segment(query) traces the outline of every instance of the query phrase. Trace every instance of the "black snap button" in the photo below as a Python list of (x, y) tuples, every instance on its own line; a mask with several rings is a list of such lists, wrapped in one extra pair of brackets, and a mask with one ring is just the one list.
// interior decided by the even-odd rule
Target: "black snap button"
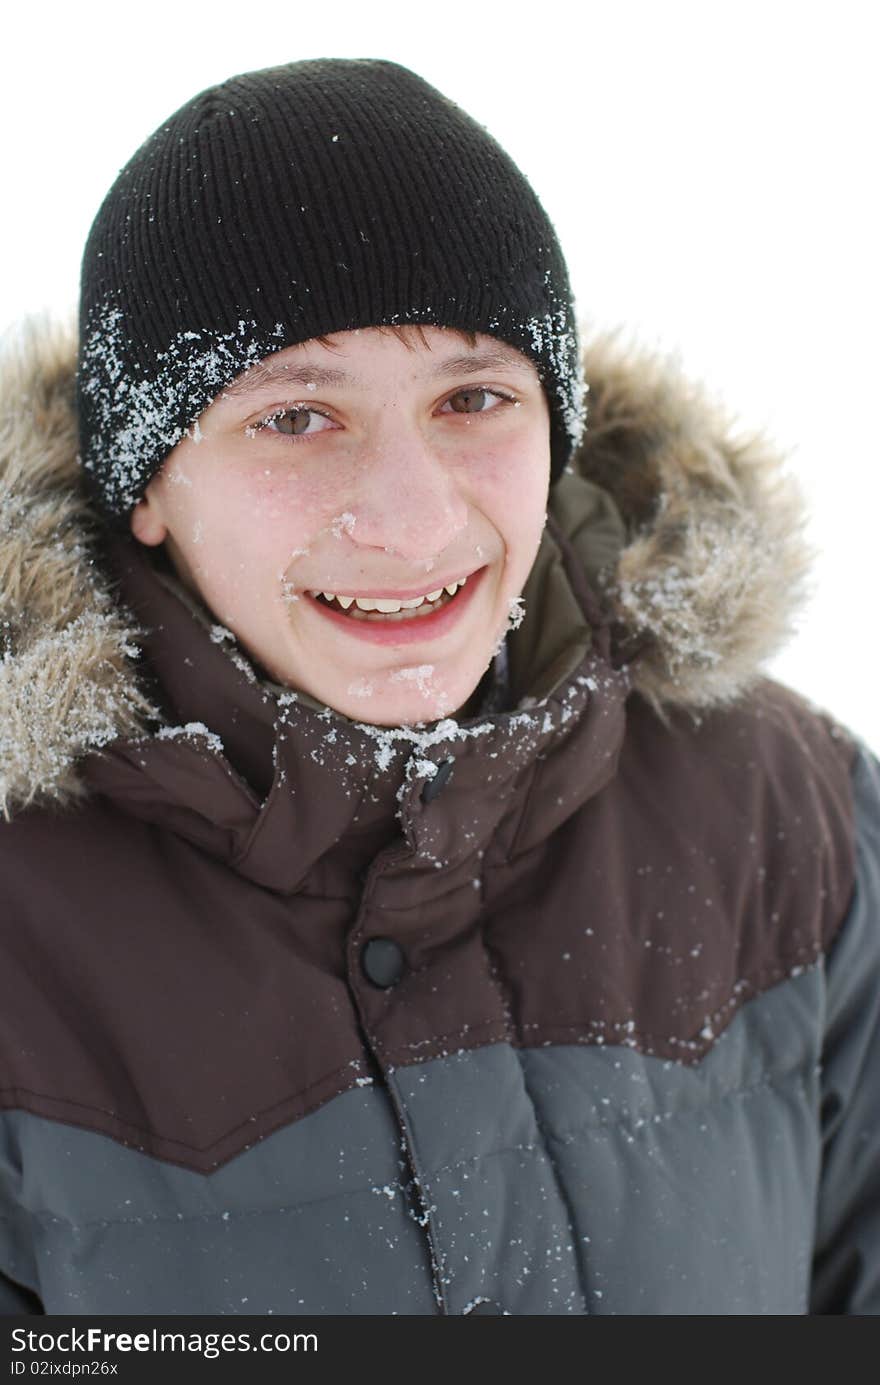
[(464, 1315), (503, 1315), (504, 1311), (500, 1304), (493, 1301), (486, 1300), (482, 1300), (465, 1311)]
[(405, 959), (403, 951), (396, 941), (384, 938), (373, 938), (366, 943), (361, 954), (362, 968), (368, 980), (377, 987), (386, 988), (392, 987), (399, 981), (405, 970)]
[(441, 762), (434, 777), (426, 782), (421, 795), (423, 802), (431, 802), (443, 788), (451, 775), (454, 764), (454, 759), (450, 758)]

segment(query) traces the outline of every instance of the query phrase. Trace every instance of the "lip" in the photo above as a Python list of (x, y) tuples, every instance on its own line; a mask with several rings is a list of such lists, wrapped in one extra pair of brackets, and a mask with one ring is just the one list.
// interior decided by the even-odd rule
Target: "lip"
[(480, 587), (487, 568), (483, 567), (469, 576), (467, 582), (450, 602), (428, 616), (396, 622), (359, 621), (336, 611), (304, 592), (302, 594), (311, 609), (349, 635), (377, 645), (404, 645), (417, 644), (444, 637), (462, 619)]

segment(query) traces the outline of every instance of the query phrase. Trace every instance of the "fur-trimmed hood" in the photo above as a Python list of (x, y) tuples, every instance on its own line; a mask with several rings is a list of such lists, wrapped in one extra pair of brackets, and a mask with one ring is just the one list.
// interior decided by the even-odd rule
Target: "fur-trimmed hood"
[[(806, 512), (802, 494), (778, 452), (758, 434), (737, 434), (731, 417), (666, 356), (620, 342), (618, 332), (605, 332), (584, 344), (588, 413), (585, 441), (570, 471), (551, 492), (550, 513), (579, 550), (590, 552), (588, 518), (603, 507), (606, 536), (601, 560), (585, 564), (611, 624), (618, 659), (631, 659), (632, 686), (663, 716), (674, 708), (696, 711), (732, 702), (748, 689), (791, 633), (813, 556), (805, 541)], [(85, 792), (76, 769), (79, 758), (118, 739), (143, 735), (160, 718), (139, 677), (138, 627), (114, 596), (111, 582), (95, 556), (100, 523), (81, 486), (74, 398), (76, 338), (73, 326), (31, 317), (11, 335), (0, 365), (0, 809), (7, 815), (38, 800), (70, 801)], [(617, 540), (608, 546), (609, 519)]]

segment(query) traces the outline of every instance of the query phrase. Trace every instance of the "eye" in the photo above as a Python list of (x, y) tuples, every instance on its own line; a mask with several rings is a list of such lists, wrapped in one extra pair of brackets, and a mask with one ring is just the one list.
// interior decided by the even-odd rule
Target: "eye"
[[(298, 405), (279, 410), (264, 419), (258, 424), (245, 431), (251, 436), (260, 431), (266, 430), (294, 437), (309, 436), (325, 431), (331, 425), (328, 417), (310, 406)], [(316, 421), (320, 421), (320, 426), (312, 426)]]
[(491, 390), (486, 387), (469, 387), (458, 391), (446, 401), (441, 412), (445, 409), (445, 405), (449, 404), (453, 411), (466, 414), (490, 412), (494, 410), (495, 405), (489, 405), (488, 401), (493, 399), (497, 402), (511, 404), (516, 402), (512, 397), (495, 390)]

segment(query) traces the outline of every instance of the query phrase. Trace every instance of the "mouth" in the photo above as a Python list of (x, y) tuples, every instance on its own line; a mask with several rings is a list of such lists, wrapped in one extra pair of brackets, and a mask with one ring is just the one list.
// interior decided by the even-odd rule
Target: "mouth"
[(432, 601), (429, 594), (423, 597), (418, 605), (391, 612), (361, 609), (353, 598), (328, 597), (326, 593), (309, 591), (307, 595), (332, 609), (353, 619), (381, 623), (387, 623), (423, 619), (454, 600), (464, 583), (456, 583), (454, 592), (442, 588)]
[(329, 601), (321, 592), (305, 591), (303, 595), (311, 608), (346, 632), (381, 643), (407, 643), (441, 636), (455, 625), (472, 601), (486, 570), (485, 566), (470, 575), (452, 595), (444, 589), (434, 601), (423, 599), (418, 606), (393, 612), (363, 611), (353, 601), (347, 610), (334, 598)]

